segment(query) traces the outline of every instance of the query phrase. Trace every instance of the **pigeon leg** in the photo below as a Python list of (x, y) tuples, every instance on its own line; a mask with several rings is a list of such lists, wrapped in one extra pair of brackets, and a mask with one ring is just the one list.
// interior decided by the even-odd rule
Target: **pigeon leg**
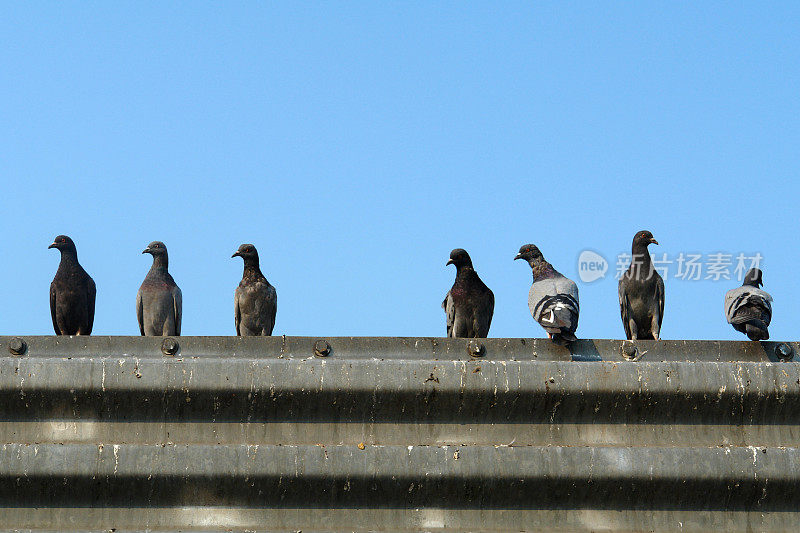
[(631, 318), (629, 321), (630, 340), (637, 340), (638, 336), (638, 326), (635, 321)]
[(656, 341), (660, 340), (659, 335), (660, 335), (659, 318), (657, 314), (652, 317), (651, 324), (651, 329), (653, 337)]

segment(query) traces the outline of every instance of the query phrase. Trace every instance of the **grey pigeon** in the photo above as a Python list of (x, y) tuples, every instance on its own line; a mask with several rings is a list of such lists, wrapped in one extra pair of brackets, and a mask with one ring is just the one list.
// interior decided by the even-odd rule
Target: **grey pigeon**
[(448, 337), (486, 338), (490, 328), (494, 306), (494, 296), (492, 292), (481, 280), (473, 267), (471, 259), (467, 252), (462, 249), (453, 249), (446, 265), (456, 265), (456, 278), (452, 287), (448, 292), (442, 304), (446, 314)]
[(533, 282), (529, 292), (528, 304), (532, 316), (545, 330), (554, 343), (564, 346), (578, 339), (574, 333), (577, 329), (579, 314), (579, 299), (577, 285), (571, 280), (562, 275), (548, 262), (544, 258), (538, 247), (532, 244), (527, 244), (522, 246), (514, 259), (525, 259), (532, 268)]
[(630, 267), (620, 278), (618, 286), (619, 301), (621, 316), (626, 335), (628, 340), (647, 339), (659, 340), (660, 330), (664, 312), (665, 290), (663, 280), (654, 267), (648, 249), (649, 244), (658, 244), (650, 231), (640, 231), (635, 234), (632, 244), (632, 259)]
[(236, 334), (240, 336), (268, 336), (272, 334), (275, 322), (277, 309), (277, 295), (276, 290), (268, 281), (260, 270), (258, 252), (252, 244), (241, 244), (232, 257), (242, 257), (244, 262), (243, 274), (242, 279), (235, 291), (235, 318)]
[(727, 320), (736, 330), (746, 334), (753, 341), (769, 339), (768, 327), (771, 321), (772, 311), (772, 297), (765, 291), (758, 287), (763, 285), (761, 269), (753, 268), (747, 272), (742, 286), (728, 291), (725, 297), (725, 313)]
[(165, 244), (159, 241), (153, 241), (142, 253), (150, 253), (153, 257), (152, 265), (137, 293), (136, 304), (137, 317), (141, 335), (146, 336), (179, 336), (181, 331), (182, 307), (182, 295), (181, 291), (168, 271), (168, 254)]
[(50, 305), (52, 322), (56, 335), (91, 335), (95, 310), (96, 292), (96, 286), (93, 280), (78, 262), (76, 247), (71, 238), (60, 234), (48, 248), (57, 248), (61, 254), (61, 258), (59, 266), (50, 287)]

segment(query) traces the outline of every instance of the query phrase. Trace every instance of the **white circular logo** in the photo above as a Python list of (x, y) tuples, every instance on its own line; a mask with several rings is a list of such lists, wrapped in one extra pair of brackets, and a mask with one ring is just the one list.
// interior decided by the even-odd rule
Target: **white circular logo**
[(608, 263), (604, 257), (593, 251), (589, 250), (585, 250), (580, 253), (578, 260), (578, 271), (581, 282), (590, 283), (603, 278), (608, 270)]

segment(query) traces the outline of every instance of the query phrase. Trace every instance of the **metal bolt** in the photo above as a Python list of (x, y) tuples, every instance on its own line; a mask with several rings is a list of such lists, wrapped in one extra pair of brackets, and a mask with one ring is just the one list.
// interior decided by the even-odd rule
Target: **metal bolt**
[(162, 343), (161, 349), (164, 355), (169, 356), (174, 356), (178, 352), (179, 348), (179, 343), (174, 339), (169, 337), (164, 339)]
[(24, 354), (27, 348), (27, 346), (23, 339), (15, 337), (10, 340), (8, 348), (10, 353), (17, 356)]
[(317, 340), (314, 346), (314, 354), (319, 357), (327, 357), (331, 352), (331, 347), (329, 343), (323, 340)]
[(793, 351), (792, 347), (785, 343), (780, 343), (775, 346), (775, 354), (779, 360), (783, 361), (787, 361), (793, 358)]
[(629, 360), (635, 360), (638, 356), (638, 348), (632, 343), (628, 342), (623, 344), (623, 357)]
[(485, 352), (485, 348), (483, 344), (476, 340), (470, 340), (468, 344), (468, 350), (469, 354), (473, 357), (479, 357), (483, 356)]

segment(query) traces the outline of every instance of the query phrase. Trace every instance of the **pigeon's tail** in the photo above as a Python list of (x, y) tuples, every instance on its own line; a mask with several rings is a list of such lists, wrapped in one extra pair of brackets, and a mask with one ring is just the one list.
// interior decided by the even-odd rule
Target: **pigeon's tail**
[(572, 334), (566, 332), (564, 333), (555, 333), (550, 335), (552, 342), (560, 346), (567, 346), (578, 339)]
[(560, 336), (568, 342), (574, 342), (578, 340), (574, 333), (570, 331), (566, 330), (562, 330), (560, 334)]
[(573, 333), (577, 329), (578, 315), (578, 309), (574, 302), (574, 300), (568, 297), (561, 298), (560, 296), (552, 298), (541, 314), (539, 321), (547, 332), (553, 334), (559, 334), (567, 338), (574, 337)]
[(759, 320), (752, 320), (745, 325), (746, 334), (750, 339), (754, 341), (767, 340), (769, 339), (768, 327), (763, 321)]
[(735, 316), (729, 321), (735, 329), (744, 333), (752, 340), (756, 341), (769, 339), (768, 327), (770, 315), (768, 311), (759, 306), (753, 305), (744, 306), (737, 310)]
[(562, 331), (554, 333), (549, 333), (551, 340), (556, 344), (562, 346), (567, 346), (571, 343), (577, 341), (577, 337), (572, 333), (563, 329)]

